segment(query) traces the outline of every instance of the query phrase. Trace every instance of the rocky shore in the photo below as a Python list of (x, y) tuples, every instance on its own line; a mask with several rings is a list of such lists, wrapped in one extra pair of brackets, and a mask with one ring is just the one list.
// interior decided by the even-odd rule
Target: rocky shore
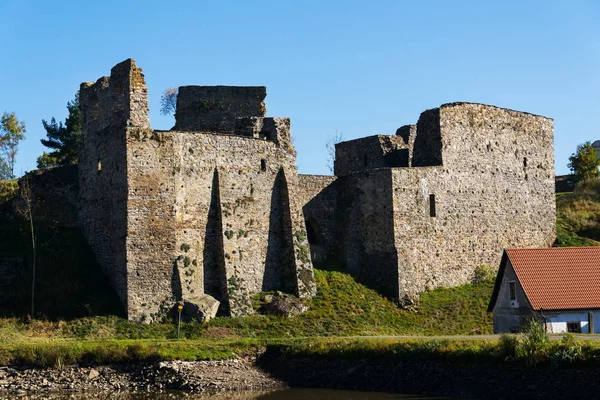
[(87, 367), (71, 366), (53, 369), (43, 369), (24, 367), (0, 367), (0, 399), (9, 398), (17, 394), (64, 391), (81, 392), (112, 391), (145, 391), (176, 390), (200, 393), (213, 393), (223, 391), (271, 390), (285, 388), (286, 384), (257, 368), (253, 360), (241, 359), (237, 360), (186, 362), (179, 361), (121, 366), (109, 366)]

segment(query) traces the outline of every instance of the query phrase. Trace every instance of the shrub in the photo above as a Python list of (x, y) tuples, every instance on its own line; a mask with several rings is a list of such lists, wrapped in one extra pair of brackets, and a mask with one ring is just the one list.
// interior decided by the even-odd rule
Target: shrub
[(503, 359), (507, 361), (516, 359), (518, 355), (518, 351), (520, 343), (519, 338), (515, 335), (507, 334), (503, 334), (499, 340), (499, 356)]
[(560, 344), (550, 355), (550, 360), (554, 366), (559, 367), (566, 365), (571, 364), (583, 358), (583, 354), (581, 346), (576, 339), (573, 334), (567, 333), (569, 334), (564, 335)]
[(517, 350), (517, 355), (528, 365), (534, 365), (543, 359), (544, 359), (548, 352), (550, 341), (541, 323), (534, 318), (529, 318), (523, 329), (524, 338), (519, 343)]

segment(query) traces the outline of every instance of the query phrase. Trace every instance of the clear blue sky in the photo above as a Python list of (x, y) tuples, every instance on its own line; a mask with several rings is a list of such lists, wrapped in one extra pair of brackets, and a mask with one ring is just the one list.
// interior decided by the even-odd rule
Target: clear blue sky
[(268, 86), (267, 108), (269, 116), (290, 116), (298, 154), (299, 172), (327, 174), (325, 140), (337, 130), (348, 139), (379, 133), (393, 134), (399, 126), (417, 121), (420, 112), (447, 102), (466, 101), (486, 103), (553, 117), (555, 124), (556, 173), (564, 174), (569, 156), (582, 141), (600, 139), (600, 4), (597, 0), (565, 1), (366, 1), (284, 0), (262, 1), (186, 1), (118, 0), (88, 1), (4, 0), (0, 2), (2, 49), (0, 68), (0, 111), (14, 111), (27, 125), (27, 140), (21, 145), (16, 172), (20, 173), (35, 168), (35, 159), (44, 150), (38, 140), (46, 135), (40, 120), (66, 117), (66, 102), (72, 99), (81, 81), (93, 81), (108, 73), (113, 65), (132, 56), (144, 70), (148, 86), (152, 127), (165, 130), (172, 126), (172, 118), (159, 116), (160, 93), (167, 87), (185, 85), (264, 85)]

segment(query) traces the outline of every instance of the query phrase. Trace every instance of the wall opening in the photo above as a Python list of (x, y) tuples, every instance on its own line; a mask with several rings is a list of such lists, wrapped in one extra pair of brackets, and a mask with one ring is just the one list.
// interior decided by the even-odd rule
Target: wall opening
[(430, 215), (430, 217), (436, 217), (436, 209), (435, 196), (434, 194), (430, 194), (429, 197)]
[(364, 158), (364, 166), (367, 167), (368, 165), (368, 157), (365, 153)]
[(305, 223), (306, 228), (307, 232), (307, 239), (310, 245), (317, 245), (321, 244), (321, 241), (319, 237), (320, 235), (320, 231), (318, 226), (315, 221), (311, 220), (306, 220)]
[(102, 169), (102, 161), (100, 160), (98, 160), (97, 166), (97, 170), (99, 173)]
[(261, 159), (261, 171), (264, 172), (266, 171), (266, 161), (265, 159)]
[(527, 166), (527, 160), (526, 156), (523, 160), (523, 167), (526, 168)]

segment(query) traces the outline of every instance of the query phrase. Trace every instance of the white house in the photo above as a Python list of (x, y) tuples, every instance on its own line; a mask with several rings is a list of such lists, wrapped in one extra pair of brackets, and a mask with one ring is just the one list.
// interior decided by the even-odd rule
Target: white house
[(488, 309), (493, 315), (495, 333), (517, 332), (529, 318), (534, 317), (544, 323), (548, 333), (600, 333), (600, 247), (571, 247), (561, 248), (506, 249), (503, 254), (492, 297)]

